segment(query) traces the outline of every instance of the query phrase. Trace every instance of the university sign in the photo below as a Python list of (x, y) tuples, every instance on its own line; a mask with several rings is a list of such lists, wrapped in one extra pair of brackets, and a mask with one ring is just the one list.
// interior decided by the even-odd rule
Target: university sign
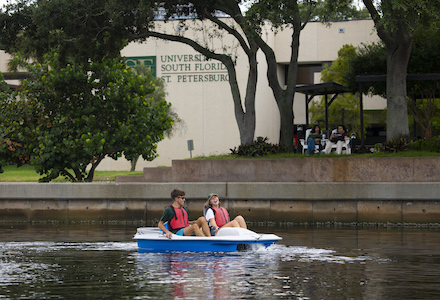
[(153, 76), (156, 77), (156, 56), (140, 56), (138, 57), (125, 57), (125, 61), (128, 67), (135, 68), (138, 66), (146, 66), (151, 71)]
[[(229, 79), (226, 68), (221, 62), (206, 59), (206, 57), (200, 54), (183, 54), (179, 55), (160, 55), (160, 65), (159, 69), (162, 77), (167, 83), (175, 82), (180, 83), (213, 82), (229, 81)], [(125, 57), (128, 66), (134, 68), (141, 65), (147, 66), (152, 72), (155, 77), (157, 68), (156, 63), (156, 56), (144, 56), (142, 57)]]

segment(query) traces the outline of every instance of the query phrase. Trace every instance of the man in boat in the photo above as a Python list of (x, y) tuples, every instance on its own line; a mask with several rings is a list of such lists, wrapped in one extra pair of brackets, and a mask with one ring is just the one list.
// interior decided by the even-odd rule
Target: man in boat
[[(188, 213), (186, 208), (184, 207), (185, 201), (185, 191), (178, 189), (174, 189), (171, 193), (171, 197), (173, 201), (173, 204), (167, 207), (166, 207), (160, 220), (158, 226), (161, 230), (165, 232), (167, 238), (171, 238), (172, 234), (184, 236), (191, 236), (194, 234), (197, 236), (205, 237), (206, 236), (211, 236), (211, 234), (206, 220), (203, 216), (198, 218), (196, 221), (189, 221)], [(166, 228), (164, 224), (168, 222), (169, 229)], [(202, 229), (201, 231), (200, 226)]]
[(204, 210), (204, 216), (211, 230), (216, 233), (221, 227), (239, 227), (247, 229), (247, 226), (244, 218), (240, 215), (239, 215), (231, 221), (228, 213), (226, 209), (220, 205), (220, 201), (218, 195), (214, 193), (208, 195), (207, 203), (205, 203)]

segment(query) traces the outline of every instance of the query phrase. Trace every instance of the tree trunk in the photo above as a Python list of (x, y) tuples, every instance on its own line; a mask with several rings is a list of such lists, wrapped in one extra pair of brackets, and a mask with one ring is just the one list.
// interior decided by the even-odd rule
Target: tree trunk
[(279, 142), (280, 146), (286, 148), (288, 152), (293, 152), (294, 147), (293, 143), (294, 131), (294, 119), (293, 106), (296, 89), (298, 65), (299, 43), (300, 33), (306, 24), (307, 23), (301, 24), (301, 18), (298, 5), (296, 1), (292, 1), (289, 5), (292, 13), (292, 23), (288, 27), (292, 29), (290, 44), (290, 60), (288, 65), (286, 86), (284, 88), (284, 78), (279, 78), (279, 65), (276, 59), (274, 51), (261, 37), (261, 36), (255, 40), (263, 52), (265, 56), (267, 64), (267, 78), (279, 110), (280, 116), (280, 137)]
[(243, 110), (239, 87), (236, 78), (235, 65), (223, 62), (227, 68), (229, 77), (229, 82), (234, 104), (235, 118), (238, 126), (240, 137), (240, 144), (244, 145), (253, 143), (255, 132), (256, 123), (255, 110), (255, 103), (257, 80), (258, 75), (257, 70), (257, 64), (256, 53), (258, 48), (253, 50), (248, 53), (249, 68), (244, 105), (245, 110)]
[(258, 39), (258, 43), (265, 55), (268, 68), (267, 73), (267, 77), (279, 110), (280, 116), (280, 138), (279, 142), (280, 146), (286, 148), (288, 152), (293, 152), (294, 147), (293, 143), (294, 127), (294, 119), (293, 106), (297, 80), (298, 60), (299, 39), (301, 28), (300, 23), (296, 23), (292, 33), (291, 50), (291, 54), (287, 76), (286, 88), (282, 88), (280, 85), (280, 80), (278, 77), (278, 66), (273, 49), (266, 44), (262, 39)]
[[(64, 169), (64, 170), (61, 171), (61, 174), (64, 176), (70, 177), (68, 178), (73, 182), (77, 181), (76, 177), (71, 174), (71, 173)], [(77, 174), (77, 172), (78, 171), (75, 171), (79, 169), (74, 169), (75, 174)]]
[(412, 39), (411, 42), (400, 41), (396, 41), (391, 45), (387, 45), (387, 85), (386, 89), (387, 99), (387, 140), (399, 138), (403, 136), (409, 136), (408, 112), (407, 105), (407, 90), (406, 85), (407, 67), (411, 51)]
[(134, 172), (135, 171), (137, 162), (139, 158), (139, 156), (138, 156), (134, 158), (130, 161), (131, 166), (130, 171), (130, 172)]
[(424, 137), (426, 140), (430, 140), (432, 137), (432, 123), (430, 122), (428, 122), (426, 129), (424, 131)]
[(286, 94), (281, 99), (277, 99), (277, 103), (279, 108), (280, 114), (280, 140), (279, 144), (290, 152), (293, 152), (293, 141), (294, 129), (293, 124), (294, 120), (293, 107), (293, 96)]
[(409, 133), (406, 81), (408, 64), (414, 37), (411, 31), (411, 27), (406, 24), (405, 16), (399, 17), (400, 10), (398, 6), (394, 6), (392, 2), (388, 1), (381, 1), (383, 13), (385, 14), (381, 15), (375, 7), (372, 0), (363, 0), (363, 1), (371, 16), (375, 24), (378, 35), (385, 44), (387, 55), (387, 80), (386, 85), (387, 109), (387, 138), (388, 140), (410, 135)]
[(85, 177), (85, 181), (90, 182), (92, 182), (94, 177), (94, 174), (95, 170), (100, 163), (105, 157), (106, 156), (101, 154), (96, 157), (95, 156), (95, 161), (93, 162), (90, 170), (86, 178)]
[(408, 113), (407, 102), (406, 83), (407, 69), (409, 57), (411, 53), (411, 44), (399, 42), (394, 46), (387, 46), (387, 86), (386, 90), (387, 96), (387, 140), (399, 138), (403, 136), (409, 136)]

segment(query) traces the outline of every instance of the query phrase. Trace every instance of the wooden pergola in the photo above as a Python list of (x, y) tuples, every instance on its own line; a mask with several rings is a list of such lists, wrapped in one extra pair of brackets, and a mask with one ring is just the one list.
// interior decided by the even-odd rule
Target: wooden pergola
[[(328, 130), (328, 108), (339, 94), (350, 92), (345, 86), (332, 82), (327, 83), (311, 84), (296, 87), (296, 92), (305, 94), (306, 108), (306, 127), (309, 127), (309, 119), (308, 115), (309, 109), (309, 104), (315, 96), (325, 96), (325, 129)], [(382, 82), (386, 81), (387, 75), (357, 75), (355, 81), (359, 83), (359, 94), (360, 116), (361, 140), (361, 146), (364, 146), (365, 141), (364, 134), (363, 103), (363, 90), (365, 82)], [(422, 81), (437, 80), (440, 82), (440, 73), (431, 73), (427, 74), (407, 74), (407, 81), (418, 80)], [(329, 95), (332, 95), (331, 100), (328, 99)], [(439, 94), (440, 96), (440, 89)]]
[[(326, 83), (312, 84), (300, 86), (295, 87), (297, 92), (305, 94), (306, 120), (306, 127), (309, 128), (309, 104), (315, 96), (325, 96), (325, 129), (329, 131), (328, 124), (328, 108), (336, 98), (339, 94), (350, 92), (345, 86), (338, 84), (334, 82), (328, 82)], [(333, 95), (332, 96), (329, 101), (329, 95)]]

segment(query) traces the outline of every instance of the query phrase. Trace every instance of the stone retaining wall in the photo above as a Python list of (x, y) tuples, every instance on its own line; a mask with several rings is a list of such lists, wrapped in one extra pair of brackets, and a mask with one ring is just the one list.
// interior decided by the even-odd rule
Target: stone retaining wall
[(144, 168), (144, 174), (139, 176), (117, 176), (116, 182), (246, 182), (440, 182), (440, 157), (385, 157), (363, 158), (349, 156), (335, 157), (320, 157), (272, 159), (204, 159), (176, 160), (172, 161), (172, 167)]
[(440, 183), (434, 182), (343, 182), (260, 182), (221, 182), (191, 183), (174, 183), (17, 183), (0, 183), (0, 220), (4, 222), (37, 222), (42, 221), (71, 222), (103, 222), (126, 221), (154, 223), (159, 219), (164, 208), (171, 203), (170, 192), (175, 186), (184, 189), (187, 193), (187, 205), (190, 215), (194, 219), (202, 214), (202, 207), (208, 194), (212, 192), (218, 193), (223, 204), (233, 216), (241, 214), (250, 222), (274, 222), (278, 224), (289, 223), (293, 224), (321, 222), (354, 223), (403, 223), (436, 224), (440, 223)]

